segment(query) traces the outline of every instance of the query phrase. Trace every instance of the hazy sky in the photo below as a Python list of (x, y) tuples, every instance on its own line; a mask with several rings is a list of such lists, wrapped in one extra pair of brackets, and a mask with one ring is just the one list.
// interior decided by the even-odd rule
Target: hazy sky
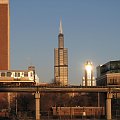
[(10, 0), (10, 19), (11, 27), (10, 25), (11, 35), (11, 69), (27, 69), (28, 66), (33, 65), (36, 67), (37, 73), (39, 77), (41, 82), (51, 82), (54, 77), (54, 48), (58, 48), (58, 40), (59, 26), (60, 18), (62, 18), (63, 30), (64, 36), (65, 48), (68, 48), (69, 73), (69, 84), (80, 84), (83, 73), (84, 67), (84, 63), (88, 60), (92, 61), (94, 65), (94, 71), (96, 74), (96, 66), (100, 65), (112, 60), (119, 60), (120, 58), (120, 0)]

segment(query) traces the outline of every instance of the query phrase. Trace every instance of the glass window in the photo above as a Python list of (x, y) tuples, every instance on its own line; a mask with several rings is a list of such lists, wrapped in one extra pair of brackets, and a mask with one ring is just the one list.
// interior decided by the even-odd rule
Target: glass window
[(20, 77), (20, 73), (18, 73), (18, 77)]
[(31, 76), (32, 78), (33, 74), (31, 71)]
[(24, 72), (24, 77), (28, 77), (28, 72)]
[(1, 73), (1, 77), (5, 77), (5, 73), (3, 73), (5, 72)]
[(11, 74), (11, 72), (7, 72), (7, 77), (11, 77), (12, 72)]
[(110, 79), (110, 84), (114, 83), (113, 82), (113, 79)]
[(15, 72), (15, 77), (17, 77), (17, 72)]
[(114, 84), (117, 84), (117, 79), (114, 79)]

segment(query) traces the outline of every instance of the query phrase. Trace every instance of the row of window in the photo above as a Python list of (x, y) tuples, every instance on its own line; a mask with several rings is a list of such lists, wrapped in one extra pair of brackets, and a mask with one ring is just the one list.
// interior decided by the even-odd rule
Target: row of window
[(120, 61), (118, 62), (109, 62), (109, 64), (106, 64), (100, 67), (101, 73), (102, 74), (106, 73), (107, 71), (116, 72), (120, 72)]
[(20, 77), (21, 75), (25, 77), (28, 77), (28, 72), (0, 72), (0, 76), (3, 77), (13, 77), (11, 76), (16, 77)]
[(108, 82), (108, 84), (120, 84), (120, 79), (109, 79)]

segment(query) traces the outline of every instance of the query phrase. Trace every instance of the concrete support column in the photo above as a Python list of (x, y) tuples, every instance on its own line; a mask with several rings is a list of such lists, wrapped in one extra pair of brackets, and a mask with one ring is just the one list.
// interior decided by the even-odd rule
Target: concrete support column
[(40, 93), (35, 93), (36, 105), (36, 120), (40, 120)]
[(112, 120), (111, 109), (111, 103), (112, 93), (107, 93), (106, 106), (106, 112), (107, 120)]

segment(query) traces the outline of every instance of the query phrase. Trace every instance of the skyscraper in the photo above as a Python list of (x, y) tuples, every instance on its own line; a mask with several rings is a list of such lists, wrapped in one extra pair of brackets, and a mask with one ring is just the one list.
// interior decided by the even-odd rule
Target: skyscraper
[(55, 48), (54, 51), (54, 77), (55, 83), (63, 86), (66, 85), (68, 85), (68, 49), (66, 48), (64, 48), (64, 36), (62, 28), (62, 23), (60, 20), (60, 25), (58, 39), (58, 48)]
[(5, 70), (9, 69), (10, 65), (10, 29), (9, 31), (10, 26), (9, 19), (10, 19), (9, 14), (9, 0), (0, 0), (0, 70)]
[(93, 66), (92, 62), (88, 61), (85, 63), (85, 72), (82, 83), (83, 86), (95, 86), (96, 84), (96, 82), (93, 75)]

